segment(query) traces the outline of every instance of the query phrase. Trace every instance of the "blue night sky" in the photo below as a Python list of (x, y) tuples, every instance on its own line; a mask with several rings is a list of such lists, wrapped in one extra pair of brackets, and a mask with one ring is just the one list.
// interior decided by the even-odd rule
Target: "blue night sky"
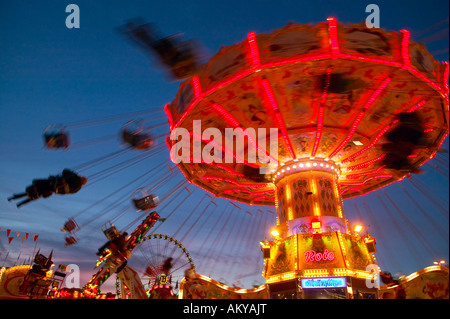
[[(168, 133), (168, 125), (163, 110), (164, 104), (173, 100), (179, 85), (170, 78), (154, 57), (140, 50), (117, 32), (117, 28), (129, 19), (139, 17), (154, 23), (163, 35), (183, 34), (184, 38), (198, 40), (204, 60), (213, 55), (221, 46), (241, 42), (250, 31), (266, 32), (282, 27), (289, 21), (317, 24), (334, 15), (342, 23), (359, 23), (365, 21), (367, 4), (374, 3), (380, 7), (381, 27), (390, 30), (409, 29), (413, 41), (424, 43), (437, 60), (448, 61), (448, 1), (300, 1), (296, 0), (200, 1), (116, 1), (36, 1), (4, 0), (0, 4), (0, 266), (10, 266), (29, 257), (36, 246), (31, 237), (22, 243), (14, 231), (39, 235), (37, 246), (46, 255), (54, 248), (54, 263), (78, 264), (82, 272), (81, 287), (94, 274), (95, 252), (106, 240), (100, 228), (106, 222), (113, 219), (118, 228), (132, 230), (143, 217), (131, 209), (119, 217), (123, 211), (131, 206), (130, 198), (135, 189), (150, 184), (168, 171), (169, 157), (167, 147), (153, 154), (128, 151), (109, 161), (87, 168), (83, 164), (123, 149), (118, 137), (121, 126), (135, 117), (132, 112), (149, 111), (139, 117), (148, 120), (149, 126), (164, 124), (153, 131), (157, 135)], [(351, 221), (357, 221), (360, 215), (378, 244), (378, 260), (382, 269), (395, 273), (409, 274), (432, 264), (434, 260), (449, 260), (448, 182), (448, 137), (443, 146), (447, 153), (439, 153), (435, 159), (424, 166), (425, 174), (414, 177), (428, 198), (407, 180), (362, 197), (344, 201), (345, 216)], [(190, 186), (193, 195), (164, 223), (154, 231), (179, 238), (193, 257), (198, 272), (231, 285), (235, 282), (246, 288), (265, 282), (261, 275), (262, 259), (259, 244), (276, 224), (274, 208), (241, 206), (230, 213), (232, 217), (218, 237), (208, 235), (216, 220), (229, 212), (233, 206), (223, 199), (215, 199), (218, 207), (214, 210), (207, 197), (194, 212), (195, 205), (206, 196), (203, 190)], [(55, 196), (30, 203), (19, 209), (6, 199), (13, 193), (22, 192), (34, 178), (43, 178), (60, 173), (64, 168), (78, 168), (80, 173), (90, 177), (88, 184), (77, 195)], [(69, 132), (73, 147), (65, 151), (51, 151), (43, 148), (42, 131), (51, 124), (64, 124)], [(66, 220), (73, 215), (83, 228), (78, 233), (80, 241), (76, 246), (64, 247), (64, 234), (60, 230)], [(66, 29), (66, 5), (76, 2), (81, 12), (79, 29)], [(183, 188), (168, 201), (157, 211), (165, 218), (188, 194)], [(161, 198), (184, 180), (179, 172), (155, 189)], [(409, 220), (404, 220), (388, 200), (387, 193)], [(112, 277), (101, 291), (115, 291)], [(111, 166), (125, 162), (136, 165), (108, 170)], [(13, 242), (8, 243), (6, 229), (12, 229)], [(420, 207), (408, 198), (402, 187), (412, 196)], [(86, 143), (94, 139), (105, 139), (100, 143)], [(243, 224), (249, 231), (238, 229)], [(203, 211), (207, 212), (194, 224)], [(142, 175), (140, 181), (129, 184)], [(215, 242), (215, 249), (208, 249)]]

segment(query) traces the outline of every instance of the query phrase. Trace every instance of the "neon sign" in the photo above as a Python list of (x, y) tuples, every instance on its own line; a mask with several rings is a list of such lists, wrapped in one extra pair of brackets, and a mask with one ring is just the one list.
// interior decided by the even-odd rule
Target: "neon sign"
[(301, 287), (306, 289), (311, 288), (344, 288), (347, 286), (345, 277), (333, 277), (331, 278), (305, 278), (301, 279)]
[(334, 260), (335, 257), (333, 252), (329, 252), (326, 248), (323, 253), (317, 253), (316, 251), (312, 250), (305, 252), (305, 262), (322, 261), (330, 261)]

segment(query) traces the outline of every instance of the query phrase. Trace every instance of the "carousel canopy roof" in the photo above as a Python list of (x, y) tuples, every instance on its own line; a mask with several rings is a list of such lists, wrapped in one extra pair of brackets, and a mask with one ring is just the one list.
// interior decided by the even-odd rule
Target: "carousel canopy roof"
[[(388, 169), (381, 163), (385, 153), (381, 147), (386, 142), (386, 133), (396, 127), (398, 113), (415, 112), (423, 123), (425, 146), (417, 146), (409, 158), (411, 168), (417, 168), (433, 157), (448, 134), (448, 85), (449, 63), (435, 61), (423, 45), (411, 42), (408, 30), (396, 32), (368, 28), (363, 24), (347, 25), (341, 24), (331, 17), (325, 22), (316, 25), (302, 24), (291, 24), (268, 33), (260, 34), (251, 33), (240, 43), (224, 47), (197, 71), (196, 75), (182, 83), (174, 101), (165, 106), (171, 131), (181, 127), (190, 132), (190, 138), (203, 146), (220, 144), (223, 154), (229, 153), (234, 159), (233, 163), (211, 163), (195, 157), (194, 147), (190, 148), (189, 160), (184, 160), (177, 165), (189, 181), (218, 196), (256, 205), (274, 205), (274, 188), (270, 174), (262, 178), (257, 172), (259, 167), (275, 167), (294, 160), (308, 158), (322, 158), (332, 162), (340, 167), (339, 183), (343, 199), (365, 194), (401, 179), (411, 172)], [(224, 133), (226, 128), (242, 129), (247, 136), (243, 153), (225, 147), (225, 143), (201, 134), (208, 128), (215, 128)], [(267, 154), (272, 163), (249, 161), (249, 152), (256, 149)], [(277, 128), (278, 135), (276, 156), (271, 156), (269, 140), (270, 128)], [(253, 137), (244, 131), (252, 127), (259, 134), (258, 128), (266, 128), (266, 143), (260, 144), (262, 136)], [(193, 129), (195, 120), (201, 120), (201, 131)], [(176, 140), (168, 140), (169, 148), (176, 144)]]

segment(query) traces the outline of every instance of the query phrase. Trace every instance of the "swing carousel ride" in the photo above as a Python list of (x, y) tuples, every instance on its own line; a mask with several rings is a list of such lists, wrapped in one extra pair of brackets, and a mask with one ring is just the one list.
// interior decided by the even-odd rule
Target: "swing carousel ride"
[[(393, 206), (397, 207), (383, 188), (397, 182), (416, 179), (411, 176), (422, 172), (421, 166), (437, 156), (448, 133), (449, 106), (448, 89), (449, 63), (435, 61), (423, 45), (412, 42), (408, 30), (397, 32), (369, 28), (361, 24), (344, 25), (332, 17), (316, 25), (291, 24), (268, 33), (257, 34), (251, 31), (243, 42), (222, 48), (206, 63), (199, 65), (170, 60), (174, 76), (182, 81), (175, 99), (164, 107), (170, 131), (155, 137), (156, 126), (146, 127), (142, 121), (132, 120), (121, 131), (121, 139), (128, 147), (150, 155), (169, 150), (172, 163), (162, 163), (150, 171), (160, 175), (132, 194), (132, 207), (148, 215), (130, 235), (118, 231), (111, 221), (102, 228), (109, 241), (99, 255), (97, 266), (103, 265), (83, 289), (84, 298), (97, 298), (102, 283), (112, 274), (117, 273), (118, 296), (125, 298), (243, 298), (382, 298), (379, 287), (366, 285), (380, 269), (376, 257), (376, 239), (367, 232), (363, 235), (344, 217), (343, 200), (364, 196), (370, 192), (384, 193)], [(262, 254), (264, 285), (250, 289), (231, 287), (200, 274), (188, 250), (187, 235), (195, 230), (208, 208), (217, 209), (220, 197), (228, 202), (222, 215), (214, 215), (215, 225), (202, 232), (215, 235), (214, 244), (236, 209), (255, 206), (267, 209), (269, 217), (275, 215), (271, 208), (276, 207), (276, 228), (259, 243)], [(197, 218), (183, 234), (187, 224), (182, 223), (173, 234), (156, 233), (156, 228), (171, 223), (171, 217), (198, 187), (205, 191), (202, 200), (191, 203)], [(44, 131), (45, 147), (71, 149), (68, 134), (63, 127), (49, 127)], [(66, 246), (76, 245), (81, 227), (76, 222), (86, 210), (68, 220), (63, 230), (67, 232)], [(261, 223), (241, 223), (227, 233), (243, 232), (246, 225), (254, 240), (262, 227)], [(162, 187), (180, 171), (185, 178), (161, 196)], [(448, 268), (437, 266), (416, 276), (439, 272), (447, 281), (448, 298)], [(134, 26), (135, 40), (145, 45), (145, 28)], [(163, 205), (178, 202), (170, 213), (162, 215)], [(103, 174), (111, 174), (105, 170), (89, 177), (88, 186)], [(119, 155), (122, 150), (98, 160), (102, 162)], [(117, 198), (105, 211), (119, 205), (123, 198)], [(76, 168), (83, 169), (99, 162), (91, 161)], [(129, 210), (129, 206), (113, 219), (123, 217)], [(122, 245), (113, 243), (120, 236), (125, 237)], [(248, 243), (242, 243), (247, 252), (253, 249)], [(194, 249), (206, 254), (203, 245)], [(204, 209), (200, 208), (204, 200), (210, 201)], [(226, 139), (232, 131), (231, 143)], [(179, 195), (188, 195), (177, 202)], [(392, 295), (387, 286), (381, 286)]]

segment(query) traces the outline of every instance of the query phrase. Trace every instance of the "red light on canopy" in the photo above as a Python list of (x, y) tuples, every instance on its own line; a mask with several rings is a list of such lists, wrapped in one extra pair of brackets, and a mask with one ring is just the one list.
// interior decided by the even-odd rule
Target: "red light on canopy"
[(447, 108), (447, 113), (449, 110), (449, 86), (448, 82), (449, 76), (449, 63), (450, 62), (446, 61), (442, 63), (447, 66), (446, 67), (444, 73), (444, 80), (443, 78), (444, 87), (445, 91), (444, 92)]
[(192, 78), (192, 82), (194, 90), (194, 95), (196, 99), (200, 98), (201, 96), (201, 88), (200, 81), (198, 76), (193, 76)]
[(367, 166), (384, 158), (385, 156), (385, 154), (383, 154), (377, 157), (362, 163), (348, 167), (347, 166), (347, 170), (355, 170), (363, 168)]
[(337, 23), (336, 18), (332, 17), (328, 17), (330, 18), (327, 18), (328, 24), (329, 38), (332, 56), (333, 60), (334, 59), (338, 58), (340, 54), (340, 50), (338, 41), (337, 28)]
[(265, 196), (261, 196), (254, 198), (254, 201), (258, 201), (263, 199), (267, 199), (273, 201), (275, 200), (275, 197)]
[(295, 160), (296, 157), (295, 152), (294, 152), (288, 136), (286, 127), (278, 106), (278, 104), (276, 100), (271, 86), (268, 80), (264, 78), (261, 82), (261, 83), (264, 89), (266, 97), (269, 103), (275, 114), (276, 119), (282, 134), (283, 138), (285, 141), (291, 155)]
[(343, 194), (346, 192), (351, 191), (357, 192), (361, 192), (361, 190), (357, 188), (353, 188), (349, 187), (351, 188), (347, 188), (340, 193)]
[(169, 110), (168, 109), (168, 104), (165, 104), (164, 109), (165, 112), (168, 118), (169, 124), (169, 129), (172, 130), (173, 126), (173, 119), (171, 114)]
[(423, 100), (421, 101), (417, 104), (406, 111), (406, 113), (411, 113), (415, 111), (419, 108), (423, 106), (427, 101), (428, 100)]
[(219, 113), (224, 119), (227, 123), (229, 125), (230, 125), (234, 128), (241, 127), (241, 125), (239, 121), (235, 118), (226, 110), (220, 105), (216, 103), (212, 103), (211, 106), (211, 107)]
[(255, 32), (251, 32), (249, 33), (248, 33), (247, 37), (250, 49), (250, 55), (252, 64), (255, 68), (259, 68), (261, 65), (260, 59), (258, 46), (256, 40)]
[(403, 67), (408, 67), (412, 64), (411, 63), (409, 55), (409, 50), (410, 32), (407, 30), (403, 29), (399, 31), (403, 33), (402, 44), (401, 42), (402, 50), (401, 48), (403, 63)]
[(260, 148), (255, 140), (246, 132), (245, 128), (241, 125), (239, 121), (220, 105), (216, 103), (212, 103), (211, 106), (224, 118), (226, 122), (234, 128), (241, 128), (243, 131), (244, 137), (245, 135), (248, 139), (249, 143), (253, 145), (256, 149), (267, 156), (273, 161), (277, 163), (278, 163), (278, 160), (272, 156), (265, 150)]

